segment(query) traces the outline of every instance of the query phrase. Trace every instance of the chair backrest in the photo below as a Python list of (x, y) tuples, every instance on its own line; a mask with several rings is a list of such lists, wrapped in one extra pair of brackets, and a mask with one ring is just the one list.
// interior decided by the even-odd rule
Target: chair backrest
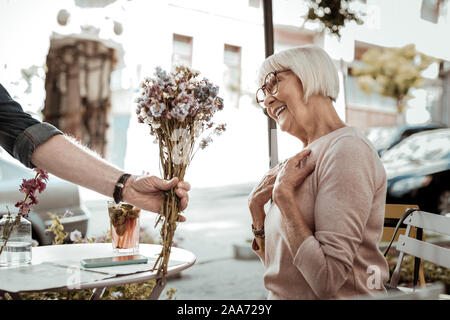
[(404, 222), (407, 226), (405, 234), (400, 236), (397, 242), (396, 249), (400, 252), (396, 267), (392, 275), (391, 281), (390, 285), (394, 287), (398, 285), (400, 269), (404, 254), (409, 254), (422, 259), (447, 268), (450, 268), (450, 249), (415, 239), (411, 237), (410, 232), (412, 227), (421, 228), (446, 235), (450, 235), (450, 217), (422, 211), (414, 211)]
[(401, 291), (395, 293), (381, 294), (368, 295), (362, 296), (356, 296), (350, 300), (439, 300), (441, 296), (445, 291), (444, 284), (438, 282), (424, 288), (417, 290), (411, 291), (413, 290), (407, 292)]
[[(390, 242), (393, 236), (394, 230), (398, 221), (409, 208), (415, 209), (419, 209), (419, 205), (409, 204), (385, 204), (385, 212), (384, 227), (381, 242)], [(399, 235), (405, 233), (406, 227), (404, 227), (398, 231), (394, 242), (398, 240)], [(412, 231), (415, 238), (416, 232), (415, 227)]]
[[(396, 246), (397, 250), (423, 259), (447, 268), (450, 268), (450, 249), (415, 239), (410, 237), (405, 233), (405, 235), (400, 235), (399, 239)], [(440, 215), (421, 211), (414, 211), (404, 222), (407, 226), (412, 226), (435, 232), (449, 236), (450, 234), (450, 217)]]

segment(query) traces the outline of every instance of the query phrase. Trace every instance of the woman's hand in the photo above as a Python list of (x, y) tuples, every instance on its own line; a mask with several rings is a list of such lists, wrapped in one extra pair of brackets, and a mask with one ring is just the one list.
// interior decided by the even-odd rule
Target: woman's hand
[(265, 215), (264, 210), (264, 205), (271, 199), (274, 183), (276, 179), (278, 173), (284, 163), (281, 163), (269, 170), (260, 182), (253, 189), (249, 196), (248, 201), (249, 208), (251, 212), (254, 226), (258, 230), (262, 228), (264, 224)]
[(315, 163), (311, 163), (305, 166), (306, 161), (306, 157), (311, 153), (311, 149), (306, 149), (286, 161), (280, 170), (276, 178), (273, 189), (273, 198), (278, 207), (287, 199), (293, 198), (294, 190), (302, 184), (306, 178), (308, 176), (314, 171), (315, 167)]
[[(132, 204), (139, 208), (157, 213), (160, 213), (161, 206), (161, 202), (163, 199), (163, 191), (167, 191), (175, 187), (175, 193), (180, 199), (180, 210), (183, 211), (187, 207), (189, 199), (188, 191), (189, 191), (191, 187), (189, 183), (181, 180), (181, 183), (177, 177), (170, 180), (164, 180), (154, 176), (145, 175), (147, 176), (132, 176), (126, 181), (123, 193), (123, 200), (128, 203)], [(178, 221), (183, 222), (187, 220), (184, 216), (180, 215)]]

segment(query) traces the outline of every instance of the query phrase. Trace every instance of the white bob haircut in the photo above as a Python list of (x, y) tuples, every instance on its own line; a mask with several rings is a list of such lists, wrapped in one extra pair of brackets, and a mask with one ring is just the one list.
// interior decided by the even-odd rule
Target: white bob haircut
[(312, 45), (305, 45), (284, 50), (269, 56), (262, 64), (259, 70), (258, 76), (259, 84), (262, 85), (267, 74), (274, 71), (289, 69), (297, 75), (301, 82), (304, 94), (304, 102), (308, 104), (308, 98), (312, 95), (318, 94), (329, 98), (333, 101), (336, 101), (339, 91), (339, 80), (336, 68), (332, 60), (326, 52), (320, 47)]

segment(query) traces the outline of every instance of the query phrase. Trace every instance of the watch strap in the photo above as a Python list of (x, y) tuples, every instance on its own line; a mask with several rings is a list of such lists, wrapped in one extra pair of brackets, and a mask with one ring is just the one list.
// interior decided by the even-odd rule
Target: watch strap
[(114, 201), (117, 205), (118, 204), (122, 201), (122, 197), (123, 189), (127, 180), (131, 175), (126, 173), (120, 176), (120, 177), (116, 182), (113, 194)]

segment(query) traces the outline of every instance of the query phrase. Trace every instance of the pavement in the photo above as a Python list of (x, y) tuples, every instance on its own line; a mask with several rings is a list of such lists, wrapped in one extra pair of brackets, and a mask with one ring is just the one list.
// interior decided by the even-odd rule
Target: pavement
[[(253, 186), (252, 184), (245, 184), (213, 188), (197, 189), (191, 190), (189, 206), (183, 214), (188, 218), (186, 222), (178, 224), (174, 240), (176, 246), (193, 252), (197, 258), (196, 263), (188, 269), (183, 271), (180, 277), (168, 280), (167, 289), (176, 288), (175, 299), (182, 300), (261, 300), (266, 298), (268, 293), (263, 284), (264, 267), (255, 254), (253, 259), (235, 259), (233, 244), (237, 243), (251, 245), (246, 239), (252, 239), (250, 214), (247, 205), (248, 196)], [(104, 235), (109, 226), (109, 221), (105, 199), (85, 201), (85, 204), (91, 212), (90, 224), (88, 230), (88, 236), (97, 236)], [(145, 212), (141, 217), (141, 225), (157, 242), (160, 238), (158, 230), (154, 229), (156, 214)], [(161, 299), (165, 298), (166, 293), (162, 292)]]

